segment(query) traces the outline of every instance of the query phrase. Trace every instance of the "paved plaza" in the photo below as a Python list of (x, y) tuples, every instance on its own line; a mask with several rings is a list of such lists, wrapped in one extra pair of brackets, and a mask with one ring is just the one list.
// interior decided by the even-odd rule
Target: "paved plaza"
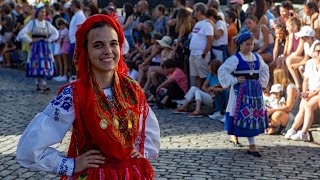
[[(263, 156), (263, 158), (257, 158), (246, 154), (248, 143), (244, 137), (239, 139), (246, 147), (235, 148), (232, 144), (228, 142), (228, 137), (223, 130), (223, 124), (218, 121), (211, 120), (207, 117), (199, 118), (189, 118), (185, 115), (178, 115), (174, 114), (169, 110), (162, 110), (154, 109), (159, 121), (161, 132), (161, 148), (158, 159), (151, 161), (156, 173), (157, 180), (172, 179), (192, 179), (196, 180), (209, 179), (241, 179), (245, 180), (252, 179), (320, 179), (320, 146), (307, 142), (297, 142), (285, 140), (282, 136), (273, 136), (262, 135), (255, 139)], [(37, 113), (43, 110), (50, 101), (55, 97), (58, 87), (62, 85), (52, 81), (48, 82), (53, 91), (46, 94), (35, 92), (34, 80), (26, 78), (23, 71), (0, 68), (0, 155), (0, 179), (59, 179), (57, 176), (43, 172), (35, 172), (21, 167), (15, 160), (16, 152), (16, 146), (21, 135), (28, 124)], [(70, 134), (69, 132), (62, 143), (55, 146), (61, 151), (66, 152), (68, 145)]]

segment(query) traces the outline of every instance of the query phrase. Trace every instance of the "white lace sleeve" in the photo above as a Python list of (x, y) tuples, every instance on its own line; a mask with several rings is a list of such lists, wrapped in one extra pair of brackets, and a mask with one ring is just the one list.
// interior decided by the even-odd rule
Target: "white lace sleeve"
[(23, 166), (35, 170), (48, 171), (57, 174), (71, 176), (74, 170), (74, 159), (63, 157), (60, 152), (50, 146), (61, 142), (67, 132), (70, 128), (75, 118), (75, 116), (72, 98), (72, 90), (70, 86), (68, 86), (48, 105), (44, 111), (36, 115), (25, 130), (20, 139), (17, 148), (17, 161)]
[(36, 21), (32, 20), (22, 28), (18, 34), (19, 39), (23, 40), (22, 41), (31, 43), (32, 41), (32, 40), (28, 34), (29, 33), (30, 33), (35, 22)]
[(257, 54), (259, 58), (260, 63), (259, 78), (261, 84), (263, 88), (267, 87), (269, 80), (269, 67), (264, 61), (261, 56)]
[(237, 78), (232, 75), (232, 74), (236, 69), (238, 65), (239, 61), (237, 57), (234, 55), (230, 57), (229, 57), (220, 67), (218, 70), (218, 78), (220, 83), (223, 88), (227, 88), (238, 83)]
[[(145, 136), (144, 153), (144, 157), (150, 159), (159, 157), (158, 156), (158, 155), (160, 148), (160, 130), (159, 126), (158, 121), (154, 113), (150, 107), (147, 108), (149, 108), (149, 112), (146, 121), (145, 132)], [(139, 144), (141, 139), (142, 115), (140, 119), (140, 124), (139, 133), (138, 137), (135, 143), (135, 144), (137, 148)]]
[(59, 34), (58, 30), (51, 24), (52, 23), (46, 22), (48, 25), (48, 30), (50, 35), (48, 39), (49, 42), (52, 42), (58, 39), (59, 38)]

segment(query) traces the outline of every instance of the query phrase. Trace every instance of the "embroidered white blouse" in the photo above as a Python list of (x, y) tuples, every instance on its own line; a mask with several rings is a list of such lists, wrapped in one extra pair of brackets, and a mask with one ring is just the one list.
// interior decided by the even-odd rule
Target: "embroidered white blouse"
[[(49, 147), (60, 142), (61, 142), (67, 132), (71, 127), (75, 118), (75, 112), (73, 102), (72, 90), (71, 86), (67, 86), (46, 108), (43, 112), (37, 114), (33, 119), (25, 130), (20, 139), (17, 148), (17, 161), (23, 166), (35, 170), (47, 171), (61, 175), (72, 176), (74, 171), (75, 162), (73, 158), (67, 158), (54, 148)], [(158, 155), (160, 147), (160, 131), (157, 119), (150, 107), (146, 122), (145, 137), (144, 156), (146, 158), (156, 158)], [(112, 97), (112, 89), (103, 89), (108, 99)], [(139, 135), (135, 143), (139, 142), (141, 129), (139, 129)], [(142, 123), (141, 118), (139, 123)]]
[[(218, 78), (220, 83), (223, 88), (227, 88), (231, 86), (227, 109), (226, 111), (229, 112), (230, 116), (233, 116), (234, 114), (236, 103), (236, 99), (234, 90), (233, 86), (238, 83), (237, 78), (231, 74), (236, 71), (236, 70), (239, 63), (239, 59), (234, 55), (230, 57), (219, 67), (218, 72)], [(260, 62), (260, 69), (258, 70), (252, 70), (252, 73), (259, 73), (259, 80), (262, 86), (262, 87), (266, 87), (268, 85), (269, 79), (269, 69), (268, 65), (267, 65), (259, 54), (257, 54), (258, 58)], [(251, 60), (257, 60), (255, 57), (253, 53), (252, 52), (249, 58)], [(247, 70), (245, 71), (241, 71), (241, 73), (245, 74), (249, 74), (251, 70)], [(241, 56), (244, 61), (248, 61), (248, 59), (240, 53)]]

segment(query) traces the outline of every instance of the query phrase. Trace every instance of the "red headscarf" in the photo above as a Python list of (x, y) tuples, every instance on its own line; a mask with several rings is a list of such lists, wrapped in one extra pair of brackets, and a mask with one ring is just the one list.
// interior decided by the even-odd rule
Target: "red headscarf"
[[(113, 100), (108, 100), (99, 84), (96, 80), (94, 75), (90, 69), (87, 49), (85, 45), (87, 35), (95, 23), (101, 22), (105, 22), (111, 26), (117, 33), (121, 51), (124, 40), (123, 31), (115, 16), (102, 15), (100, 14), (89, 17), (80, 27), (76, 33), (76, 45), (74, 59), (77, 71), (77, 81), (71, 84), (73, 92), (73, 97), (76, 119), (73, 124), (73, 130), (68, 155), (75, 158), (90, 149), (99, 149), (106, 158), (106, 164), (103, 170), (105, 175), (110, 176), (116, 174), (118, 178), (129, 175), (133, 177), (129, 170), (126, 174), (122, 169), (117, 172), (112, 172), (113, 165), (122, 162), (130, 161), (131, 165), (134, 161), (134, 168), (137, 168), (141, 175), (147, 179), (153, 178), (153, 170), (149, 162), (145, 159), (131, 159), (130, 154), (134, 147), (135, 148), (139, 150), (141, 154), (144, 154), (145, 128), (146, 119), (148, 112), (148, 106), (143, 92), (138, 83), (126, 75), (128, 69), (124, 63), (121, 53), (119, 62), (115, 69), (113, 88)], [(89, 180), (91, 178), (95, 179), (100, 174), (101, 169), (90, 169), (86, 171)], [(141, 131), (141, 139), (137, 140), (140, 127)], [(119, 166), (124, 165), (127, 169), (128, 164), (124, 163)], [(135, 147), (135, 142), (139, 142), (138, 147)], [(132, 173), (134, 171), (131, 167)]]

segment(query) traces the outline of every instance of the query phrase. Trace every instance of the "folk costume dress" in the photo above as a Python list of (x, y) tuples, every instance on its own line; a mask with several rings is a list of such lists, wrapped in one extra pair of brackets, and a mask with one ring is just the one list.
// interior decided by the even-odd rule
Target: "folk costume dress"
[[(89, 61), (87, 51), (85, 47), (85, 38), (89, 30), (95, 23), (103, 21), (112, 26), (118, 34), (120, 47), (123, 43), (124, 39), (123, 33), (121, 27), (115, 18), (107, 15), (95, 15), (87, 19), (78, 30), (76, 34), (77, 41), (75, 55), (75, 62), (77, 70), (77, 81), (63, 87), (60, 93), (48, 106), (45, 111), (37, 115), (25, 131), (20, 140), (17, 150), (17, 159), (19, 163), (26, 167), (38, 170), (50, 171), (61, 175), (63, 179), (110, 179), (114, 180), (121, 179), (135, 180), (146, 179), (154, 179), (154, 172), (152, 167), (147, 158), (156, 158), (160, 148), (160, 132), (158, 123), (155, 115), (148, 105), (142, 90), (138, 83), (126, 75), (127, 69), (121, 56), (118, 64), (115, 70), (113, 88), (102, 89), (89, 67)], [(106, 159), (104, 164), (99, 166), (99, 168), (90, 168), (78, 173), (74, 173), (75, 163), (75, 158), (87, 151), (93, 149), (99, 150)], [(71, 140), (68, 152), (67, 157), (61, 156), (56, 149), (48, 147), (54, 144), (60, 142), (68, 130), (72, 126), (72, 131)], [(135, 147), (145, 158), (130, 158), (130, 154)]]
[[(227, 59), (219, 69), (218, 74), (219, 81), (224, 89), (231, 86), (226, 116), (225, 127), (229, 134), (239, 137), (253, 137), (264, 132), (268, 125), (268, 120), (262, 94), (262, 88), (267, 86), (269, 79), (269, 71), (268, 66), (258, 54), (252, 52), (248, 59), (240, 52), (239, 52)], [(237, 78), (235, 78), (241, 76), (245, 76), (246, 81), (242, 83), (238, 83)]]
[[(20, 32), (20, 37), (23, 41), (31, 44), (29, 50), (27, 61), (26, 72), (26, 77), (31, 77), (51, 79), (54, 74), (54, 60), (52, 51), (50, 47), (50, 43), (58, 39), (59, 33), (57, 29), (49, 22), (45, 20), (41, 21), (34, 19), (29, 22)], [(37, 42), (32, 42), (32, 38), (40, 38), (41, 40)], [(32, 37), (28, 36), (30, 32)], [(46, 37), (48, 40), (48, 42), (45, 41)]]

